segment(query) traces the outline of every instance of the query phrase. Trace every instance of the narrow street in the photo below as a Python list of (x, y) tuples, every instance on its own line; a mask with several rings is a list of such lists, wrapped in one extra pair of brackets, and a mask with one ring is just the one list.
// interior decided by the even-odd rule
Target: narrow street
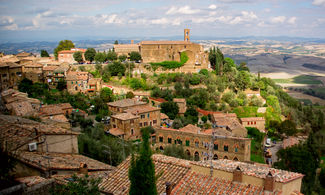
[(278, 141), (274, 146), (270, 148), (270, 150), (272, 154), (272, 164), (275, 162), (279, 161), (278, 160), (276, 153), (282, 148), (282, 141)]

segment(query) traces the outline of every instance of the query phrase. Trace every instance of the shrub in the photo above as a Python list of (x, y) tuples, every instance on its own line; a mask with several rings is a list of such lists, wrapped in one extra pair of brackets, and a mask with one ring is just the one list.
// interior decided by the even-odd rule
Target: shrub
[(190, 84), (192, 85), (196, 85), (200, 84), (200, 78), (197, 74), (193, 74), (191, 78), (190, 79)]
[(155, 67), (160, 66), (164, 68), (171, 69), (175, 69), (180, 67), (184, 65), (188, 60), (189, 59), (186, 53), (184, 52), (182, 52), (181, 55), (180, 60), (181, 58), (180, 62), (174, 61), (165, 61), (157, 63), (151, 63), (150, 62), (151, 66)]

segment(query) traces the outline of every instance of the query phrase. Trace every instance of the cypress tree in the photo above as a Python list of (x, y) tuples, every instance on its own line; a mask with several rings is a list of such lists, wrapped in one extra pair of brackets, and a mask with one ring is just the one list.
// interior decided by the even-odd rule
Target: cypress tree
[(149, 142), (149, 131), (147, 128), (143, 128), (142, 131), (142, 143), (139, 156), (137, 158), (133, 155), (132, 155), (129, 172), (129, 179), (131, 184), (130, 187), (129, 194), (132, 195), (157, 195), (156, 181), (155, 172), (155, 167), (153, 162), (151, 158), (152, 153)]

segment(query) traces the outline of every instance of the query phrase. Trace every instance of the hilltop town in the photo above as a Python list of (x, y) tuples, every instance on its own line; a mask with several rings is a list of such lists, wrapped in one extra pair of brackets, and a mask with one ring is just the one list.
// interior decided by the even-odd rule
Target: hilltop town
[(6, 159), (6, 171), (1, 178), (0, 194), (49, 194), (51, 190), (61, 193), (69, 189), (69, 184), (76, 183), (82, 179), (91, 180), (96, 192), (104, 194), (129, 194), (135, 187), (133, 175), (139, 174), (134, 167), (141, 166), (138, 162), (152, 162), (153, 166), (139, 171), (153, 169), (157, 194), (295, 194), (310, 193), (315, 189), (321, 191), (325, 175), (324, 162), (325, 142), (324, 107), (310, 106), (290, 96), (271, 79), (251, 72), (245, 61), (238, 62), (223, 54), (225, 48), (212, 46), (205, 50), (202, 44), (191, 42), (190, 29), (184, 29), (184, 39), (176, 41), (146, 41), (123, 43), (115, 42), (112, 48), (105, 51), (97, 51), (93, 48), (76, 48), (73, 42), (69, 40), (60, 41), (52, 55), (43, 49), (40, 56), (25, 52), (14, 55), (1, 54), (0, 59), (0, 128), (1, 158)]

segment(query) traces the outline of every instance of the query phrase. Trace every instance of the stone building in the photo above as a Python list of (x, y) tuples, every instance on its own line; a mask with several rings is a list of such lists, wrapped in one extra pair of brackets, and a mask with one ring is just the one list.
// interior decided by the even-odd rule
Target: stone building
[[(228, 160), (212, 160), (212, 168), (209, 160), (197, 162), (180, 159), (159, 154), (154, 154), (152, 157), (155, 169), (155, 173), (161, 173), (156, 182), (157, 190), (158, 194), (174, 195), (179, 194), (240, 194), (244, 195), (253, 194), (278, 195), (300, 195), (301, 186), (303, 175), (299, 173), (290, 172), (272, 168), (259, 164), (254, 164)], [(112, 194), (116, 195), (129, 194), (130, 184), (128, 176), (128, 171), (130, 166), (131, 158), (129, 157), (103, 179), (99, 186), (100, 190), (103, 194)], [(209, 175), (212, 170), (212, 176)]]
[(98, 171), (108, 171), (113, 170), (111, 166), (78, 154), (78, 138), (79, 133), (74, 132), (69, 129), (62, 128), (57, 126), (49, 125), (26, 119), (14, 116), (0, 115), (0, 133), (3, 139), (0, 139), (0, 144), (4, 145), (4, 150), (10, 152), (8, 153), (18, 160), (13, 173), (14, 177), (36, 176), (49, 177), (53, 175), (70, 175), (80, 172), (80, 163), (86, 164), (89, 172)]
[(236, 114), (234, 113), (216, 113), (212, 115), (212, 123), (213, 123), (226, 130), (232, 134), (232, 136), (245, 138), (246, 136), (247, 138), (247, 131), (246, 129), (239, 121)]
[(82, 93), (88, 93), (92, 94), (100, 91), (102, 86), (102, 82), (101, 78), (93, 78), (93, 75), (88, 72), (83, 72), (69, 71), (67, 74), (66, 78), (67, 84), (67, 89), (69, 93), (75, 94), (79, 92)]
[(48, 84), (51, 88), (51, 86), (56, 86), (57, 82), (58, 82), (58, 78), (53, 77), (55, 76), (55, 75), (54, 71), (59, 67), (57, 66), (44, 66), (43, 69), (44, 82)]
[(70, 127), (69, 122), (66, 116), (71, 114), (73, 110), (73, 107), (69, 104), (71, 103), (62, 103), (60, 104), (56, 104), (44, 105), (40, 107), (39, 115), (42, 120), (48, 119), (51, 120), (55, 121), (59, 123), (65, 123), (65, 125), (63, 124), (61, 124), (61, 126)]
[(72, 48), (69, 50), (63, 50), (58, 52), (58, 61), (61, 62), (66, 62), (70, 64), (77, 63), (74, 59), (73, 54), (76, 52), (81, 52), (82, 54), (83, 61), (85, 61), (85, 57), (84, 54), (86, 51), (86, 49), (76, 48)]
[[(114, 45), (114, 50), (119, 55), (123, 55), (129, 53), (133, 51), (137, 51), (141, 53), (143, 63), (148, 64), (152, 62), (175, 61), (180, 61), (181, 53), (185, 52), (189, 59), (182, 67), (175, 69), (175, 71), (180, 72), (198, 72), (202, 69), (210, 69), (208, 57), (208, 52), (205, 52), (202, 45), (190, 42), (190, 30), (185, 28), (184, 33), (184, 41), (142, 41), (137, 44), (132, 44), (124, 45), (122, 44)], [(166, 70), (159, 69), (155, 72), (165, 72)]]
[(43, 82), (44, 77), (43, 76), (43, 65), (35, 63), (25, 63), (27, 64), (22, 64), (22, 71), (24, 75), (24, 78), (26, 78), (33, 81), (33, 83), (38, 82)]
[(126, 110), (133, 107), (142, 105), (146, 105), (148, 103), (140, 101), (139, 101), (135, 99), (121, 99), (123, 100), (119, 100), (112, 102), (107, 103), (108, 107), (109, 110), (114, 114), (118, 113), (122, 113)]
[(119, 113), (111, 116), (111, 128), (109, 131), (112, 135), (118, 136), (124, 139), (137, 139), (141, 138), (140, 129), (144, 127), (151, 126), (155, 128), (159, 127), (161, 123), (160, 114), (160, 108), (153, 107), (146, 105), (142, 105), (138, 106), (134, 106), (124, 110), (124, 113)]
[(252, 127), (256, 128), (262, 132), (264, 133), (265, 131), (265, 121), (264, 117), (246, 117), (244, 118), (240, 118), (241, 122), (244, 127)]
[(22, 70), (22, 66), (16, 63), (12, 62), (3, 62), (1, 63), (0, 64), (0, 91), (10, 88), (18, 88), (18, 84), (20, 80), (21, 81), (23, 77)]
[(153, 146), (158, 150), (163, 150), (166, 146), (174, 144), (178, 145), (182, 145), (186, 153), (194, 159), (197, 160), (205, 160), (209, 159), (209, 151), (212, 139), (212, 131), (215, 131), (216, 138), (213, 142), (213, 159), (228, 159), (240, 161), (250, 161), (250, 146), (251, 140), (248, 138), (240, 138), (232, 136), (232, 134), (226, 130), (222, 128), (203, 130), (200, 128), (190, 124), (180, 129), (165, 128), (163, 127), (156, 129), (155, 137), (152, 139), (157, 143)]
[(186, 103), (186, 99), (184, 98), (174, 98), (173, 101), (174, 102), (178, 105), (179, 109), (179, 110), (178, 114), (182, 116), (184, 115), (187, 109)]

